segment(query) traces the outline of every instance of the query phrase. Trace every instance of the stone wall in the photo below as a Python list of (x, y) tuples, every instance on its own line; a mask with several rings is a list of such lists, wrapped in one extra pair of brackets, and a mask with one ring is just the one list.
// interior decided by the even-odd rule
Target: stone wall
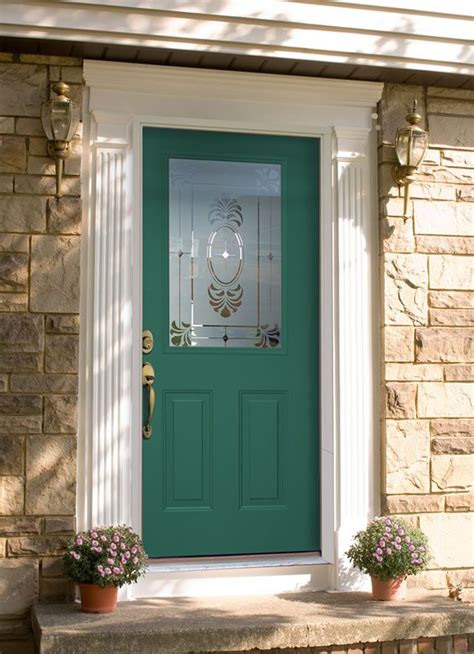
[(76, 410), (79, 312), (80, 154), (80, 138), (74, 139), (74, 157), (65, 163), (64, 198), (55, 200), (54, 162), (47, 157), (46, 142), (39, 117), (42, 102), (49, 97), (50, 84), (60, 78), (69, 83), (75, 100), (81, 102), (82, 60), (40, 56), (0, 54), (0, 580), (0, 652), (7, 645), (2, 639), (26, 635), (29, 630), (29, 610), (32, 602), (57, 600), (68, 596), (69, 587), (60, 576), (59, 556), (66, 540), (75, 526), (76, 440)]
[[(380, 107), (379, 174), (382, 291), (383, 300), (382, 339), (384, 346), (383, 372), (385, 405), (382, 411), (382, 483), (384, 512), (405, 515), (424, 529), (430, 540), (433, 556), (430, 570), (413, 579), (413, 583), (436, 589), (461, 582), (467, 587), (474, 587), (474, 499), (472, 486), (474, 481), (474, 328), (474, 91), (387, 84)], [(396, 128), (405, 123), (404, 117), (416, 97), (430, 135), (430, 149), (413, 185), (408, 217), (403, 217), (403, 202), (399, 188), (392, 180), (392, 165), (395, 159), (393, 144)]]

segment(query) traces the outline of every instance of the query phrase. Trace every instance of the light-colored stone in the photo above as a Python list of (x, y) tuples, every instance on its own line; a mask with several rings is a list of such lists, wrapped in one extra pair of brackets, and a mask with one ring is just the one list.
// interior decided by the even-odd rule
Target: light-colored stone
[[(469, 587), (474, 587), (474, 567), (469, 569), (464, 569), (450, 570), (447, 574), (448, 583), (455, 584), (463, 583), (464, 588)], [(471, 654), (470, 652), (467, 654)]]
[(30, 196), (6, 196), (2, 195), (0, 198), (0, 223), (4, 231), (21, 232), (43, 232), (46, 228), (46, 198)]
[(420, 526), (427, 537), (433, 557), (432, 568), (454, 568), (474, 566), (474, 525), (473, 520), (474, 514), (456, 513), (448, 514), (424, 514), (420, 516)]
[(437, 308), (454, 309), (459, 308), (474, 309), (474, 292), (470, 291), (430, 291), (428, 297), (429, 306)]
[(389, 419), (386, 423), (386, 458), (385, 465), (386, 469), (385, 488), (387, 494), (416, 493), (429, 493), (429, 462), (430, 458), (429, 445), (429, 428), (426, 422), (413, 420), (399, 421)]
[(18, 134), (30, 136), (44, 136), (44, 132), (40, 118), (17, 118), (16, 125), (16, 133)]
[(385, 323), (389, 325), (422, 325), (427, 323), (427, 259), (425, 255), (415, 254), (408, 255), (398, 254), (385, 254), (385, 261), (384, 292)]
[(435, 86), (429, 86), (427, 89), (427, 95), (430, 97), (444, 98), (451, 99), (456, 98), (468, 101), (469, 100), (474, 100), (474, 90), (465, 89), (459, 88), (452, 88), (446, 87), (446, 88)]
[(0, 374), (0, 393), (4, 393), (7, 391), (8, 387), (8, 376), (5, 374)]
[(414, 360), (414, 329), (411, 327), (394, 327), (386, 326), (383, 331), (385, 361), (390, 362), (410, 362)]
[(458, 187), (456, 190), (456, 199), (461, 202), (474, 202), (474, 186), (470, 185), (471, 186), (465, 185), (467, 186)]
[(445, 381), (474, 381), (474, 365), (449, 365), (444, 367)]
[(26, 461), (26, 488), (25, 509), (27, 514), (32, 515), (51, 514), (66, 515), (75, 513), (76, 455), (76, 446), (74, 436), (54, 436), (32, 437), (28, 439)]
[(63, 572), (63, 567), (62, 558), (58, 557), (46, 557), (42, 559), (42, 577), (57, 577), (62, 576)]
[(73, 374), (12, 374), (10, 381), (11, 390), (23, 393), (77, 393), (77, 375)]
[(446, 574), (444, 571), (436, 570), (429, 570), (420, 572), (416, 575), (409, 576), (407, 579), (407, 584), (408, 588), (414, 588), (430, 590), (446, 589)]
[(444, 328), (431, 327), (415, 329), (415, 349), (416, 361), (421, 362), (448, 362), (446, 363), (468, 362), (474, 360), (474, 330), (466, 328)]
[(378, 168), (378, 185), (379, 197), (400, 197), (400, 186), (394, 181), (393, 172), (393, 164), (382, 163)]
[(77, 372), (78, 362), (79, 338), (75, 335), (55, 335), (47, 334), (45, 341), (45, 371), (49, 373), (55, 372), (68, 373), (72, 373)]
[(385, 379), (388, 381), (443, 381), (443, 367), (435, 364), (416, 364), (390, 363), (385, 366)]
[(427, 104), (427, 111), (430, 113), (447, 114), (465, 116), (474, 116), (474, 103), (468, 100), (436, 97), (428, 97)]
[(49, 199), (47, 207), (47, 216), (48, 232), (52, 233), (71, 234), (79, 234), (81, 229), (81, 202), (79, 198), (69, 198), (63, 197), (60, 199)]
[(6, 233), (4, 234), (0, 234), (0, 252), (27, 252), (29, 248), (29, 239), (27, 235), (19, 234), (10, 234)]
[(0, 415), (19, 416), (23, 415), (32, 416), (41, 416), (43, 406), (42, 397), (38, 395), (15, 395), (10, 393), (6, 396), (0, 397)]
[(3, 618), (20, 616), (27, 613), (33, 603), (37, 600), (39, 584), (38, 577), (38, 561), (21, 561), (4, 559), (0, 561), (0, 575), (2, 592), (0, 594), (0, 616)]
[(23, 474), (23, 461), (24, 439), (18, 436), (4, 435), (0, 435), (0, 475), (5, 475), (14, 476)]
[(41, 416), (2, 416), (0, 418), (0, 433), (19, 434), (41, 433), (42, 423)]
[(414, 200), (413, 204), (414, 208), (414, 228), (415, 234), (440, 235), (463, 236), (473, 236), (473, 207), (468, 203), (433, 201), (431, 202), (426, 202), (419, 200)]
[[(454, 187), (450, 185), (445, 185), (432, 183), (428, 182), (418, 181), (411, 184), (410, 189), (410, 197), (414, 199), (424, 199), (432, 201), (450, 200), (455, 202), (456, 198), (456, 191)], [(415, 217), (416, 215), (416, 208), (415, 210)]]
[(82, 66), (70, 66), (62, 68), (62, 73), (62, 79), (67, 83), (75, 83), (82, 84), (83, 78), (83, 71)]
[[(431, 449), (433, 454), (474, 454), (474, 433), (471, 437), (436, 437), (431, 440)], [(474, 459), (473, 464), (474, 466)]]
[(0, 114), (8, 116), (40, 116), (41, 104), (46, 98), (48, 88), (47, 79), (47, 70), (45, 66), (17, 64), (18, 63), (2, 63), (0, 66), (0, 88), (4, 89), (8, 89), (8, 93), (0, 93)]
[(474, 420), (464, 419), (452, 419), (450, 420), (432, 420), (430, 423), (430, 428), (432, 436), (439, 436), (460, 437), (469, 436), (474, 434)]
[(415, 403), (416, 391), (416, 384), (410, 383), (403, 383), (391, 382), (386, 384), (386, 418), (409, 419), (414, 418), (416, 414), (416, 407)]
[(474, 257), (463, 257), (435, 255), (429, 257), (429, 282), (430, 288), (437, 289), (452, 290), (474, 290)]
[(444, 166), (463, 167), (474, 168), (474, 152), (467, 150), (455, 150), (443, 149), (440, 154), (441, 156), (441, 162)]
[(76, 525), (76, 521), (74, 516), (68, 516), (64, 517), (46, 517), (45, 522), (44, 533), (47, 534), (55, 533), (74, 532)]
[(444, 236), (435, 236), (419, 235), (415, 237), (416, 251), (421, 253), (436, 254), (474, 254), (474, 239), (470, 237)]
[(71, 157), (65, 161), (64, 171), (66, 175), (79, 176), (81, 173), (81, 160), (76, 157)]
[(0, 518), (0, 534), (5, 537), (23, 534), (41, 534), (42, 519), (23, 516), (17, 517), (4, 517)]
[(467, 493), (462, 493), (460, 494), (452, 494), (446, 496), (446, 511), (474, 511), (474, 493), (465, 494)]
[(71, 313), (79, 313), (79, 272), (80, 256), (79, 247), (80, 239), (76, 236), (32, 236), (31, 276), (31, 307), (33, 311), (41, 311)]
[(47, 157), (29, 156), (28, 161), (27, 171), (29, 175), (55, 175), (55, 163), (51, 158)]
[(461, 116), (448, 116), (432, 114), (429, 118), (429, 129), (430, 143), (438, 145), (459, 148), (474, 148), (474, 118)]
[(474, 326), (474, 309), (429, 309), (429, 324), (439, 326)]
[(26, 293), (22, 293), (0, 292), (0, 312), (19, 312), (26, 311), (28, 307), (28, 296)]
[(25, 139), (17, 136), (0, 136), (0, 173), (13, 173), (26, 171), (26, 146)]
[(418, 416), (423, 418), (454, 417), (474, 417), (474, 385), (466, 383), (453, 383), (423, 382), (418, 385), (418, 394), (417, 398)]
[(12, 557), (35, 556), (53, 555), (63, 553), (67, 544), (68, 538), (59, 536), (52, 537), (32, 536), (27, 536), (23, 537), (16, 537), (8, 539), (7, 550), (8, 556)]
[(0, 370), (10, 372), (14, 370), (17, 372), (25, 372), (29, 371), (34, 372), (41, 370), (43, 363), (43, 356), (39, 353), (20, 352), (8, 353), (0, 353)]
[(50, 333), (79, 334), (79, 315), (57, 315), (48, 315), (46, 319), (46, 331)]
[(43, 156), (43, 157), (48, 156), (47, 149), (47, 140), (43, 133), (41, 137), (33, 137), (29, 138), (29, 151), (28, 149), (30, 155)]
[(435, 166), (423, 165), (416, 171), (416, 178), (417, 180), (440, 184), (472, 184), (474, 181), (474, 170), (460, 167), (459, 168), (440, 166)]
[(413, 233), (413, 222), (410, 218), (406, 220), (402, 218), (384, 217), (380, 223), (380, 235), (382, 248), (384, 252), (395, 252), (410, 253), (415, 250), (415, 241)]
[[(56, 182), (55, 178), (51, 176), (29, 175), (21, 175), (15, 177), (15, 192), (27, 194), (52, 195), (56, 194)], [(80, 194), (80, 178), (64, 177), (62, 182), (61, 191), (64, 197), (71, 195), (75, 196)]]
[(27, 289), (28, 277), (28, 257), (26, 254), (14, 253), (0, 253), (0, 291), (23, 291)]
[(74, 395), (51, 395), (45, 397), (44, 404), (44, 431), (51, 434), (60, 433), (64, 433), (75, 434), (77, 427), (77, 397)]
[(442, 512), (444, 508), (444, 500), (443, 496), (436, 494), (430, 494), (428, 495), (388, 495), (383, 497), (384, 513), (409, 514), (414, 513), (416, 514), (426, 512)]
[[(404, 198), (399, 198), (392, 197), (388, 198), (383, 198), (380, 202), (380, 212), (381, 216), (390, 217), (405, 217), (404, 208)], [(409, 218), (412, 214), (412, 210), (408, 210)]]
[(14, 181), (13, 175), (2, 174), (1, 176), (0, 174), (0, 193), (13, 193), (13, 179)]
[(460, 492), (466, 492), (472, 489), (474, 481), (473, 471), (474, 467), (474, 458), (470, 455), (458, 454), (460, 455), (437, 455), (432, 457), (431, 466), (431, 486), (433, 492), (451, 492), (455, 491)]
[(0, 476), (0, 515), (17, 515), (23, 513), (24, 497), (24, 481), (23, 477), (9, 476)]
[(411, 85), (393, 84), (386, 84), (380, 104), (381, 134), (383, 143), (394, 143), (397, 129), (406, 123), (406, 115), (411, 111), (415, 98), (418, 102), (418, 110), (424, 118), (425, 114), (424, 93), (423, 87)]
[(11, 116), (7, 117), (0, 116), (0, 134), (13, 134), (15, 129), (14, 124), (14, 117)]
[(39, 316), (16, 314), (4, 315), (0, 315), (0, 352), (38, 352), (43, 349), (44, 333), (43, 318)]
[(82, 66), (82, 61), (80, 58), (51, 55), (29, 54), (20, 54), (20, 61), (24, 63), (29, 63), (56, 66)]

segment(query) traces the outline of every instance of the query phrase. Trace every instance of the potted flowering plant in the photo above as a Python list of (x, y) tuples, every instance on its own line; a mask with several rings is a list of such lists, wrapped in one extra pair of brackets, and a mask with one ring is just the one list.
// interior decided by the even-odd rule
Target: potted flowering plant
[(354, 542), (346, 554), (353, 565), (371, 576), (373, 598), (379, 600), (404, 599), (406, 595), (406, 579), (408, 575), (415, 575), (425, 568), (429, 560), (427, 540), (423, 532), (418, 528), (410, 526), (401, 520), (387, 517), (376, 517), (369, 524), (365, 530), (357, 533), (354, 538)]
[(99, 613), (113, 612), (116, 608), (118, 588), (127, 583), (136, 582), (144, 572), (147, 558), (140, 538), (127, 526), (111, 526), (109, 527), (99, 527), (77, 533), (68, 546), (67, 551), (63, 559), (64, 574), (79, 585), (81, 600), (81, 610), (86, 612)]

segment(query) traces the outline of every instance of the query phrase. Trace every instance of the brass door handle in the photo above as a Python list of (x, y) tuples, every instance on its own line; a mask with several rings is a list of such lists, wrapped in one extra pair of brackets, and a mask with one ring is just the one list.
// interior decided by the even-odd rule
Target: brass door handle
[(148, 440), (152, 435), (152, 428), (151, 424), (153, 417), (155, 405), (155, 391), (153, 387), (155, 379), (155, 373), (152, 365), (148, 362), (143, 364), (142, 371), (142, 386), (146, 389), (148, 389), (148, 414), (144, 425), (143, 426), (143, 437)]

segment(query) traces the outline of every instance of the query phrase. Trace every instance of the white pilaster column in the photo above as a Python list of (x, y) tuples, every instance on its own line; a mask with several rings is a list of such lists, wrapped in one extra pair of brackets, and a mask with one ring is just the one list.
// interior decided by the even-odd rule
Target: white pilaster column
[(336, 363), (338, 392), (337, 397), (337, 465), (339, 480), (336, 502), (336, 534), (337, 590), (352, 590), (363, 587), (367, 580), (349, 567), (344, 555), (356, 531), (362, 529), (377, 510), (379, 468), (378, 457), (377, 384), (378, 358), (377, 342), (378, 324), (377, 291), (377, 224), (374, 164), (376, 154), (369, 130), (337, 130), (336, 153), (337, 199), (335, 205), (336, 209), (337, 291), (338, 359)]

